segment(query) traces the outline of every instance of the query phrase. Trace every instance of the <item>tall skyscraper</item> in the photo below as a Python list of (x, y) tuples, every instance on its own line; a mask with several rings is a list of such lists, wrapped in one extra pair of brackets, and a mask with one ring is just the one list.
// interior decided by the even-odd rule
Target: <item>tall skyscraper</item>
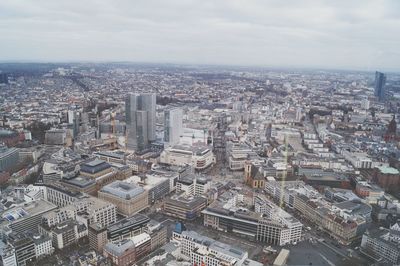
[(74, 123), (75, 111), (73, 110), (68, 110), (67, 115), (68, 122), (69, 124), (73, 124)]
[(156, 127), (155, 123), (156, 121), (156, 94), (152, 93), (146, 93), (144, 94), (129, 94), (126, 99), (126, 128), (127, 132), (126, 137), (126, 145), (127, 149), (137, 151), (141, 151), (148, 147), (149, 142), (156, 140), (156, 135), (155, 131)]
[(383, 73), (376, 71), (375, 76), (375, 96), (378, 97), (379, 101), (381, 101), (385, 99), (385, 91), (386, 75)]
[(164, 140), (166, 144), (171, 146), (178, 143), (183, 132), (183, 128), (182, 124), (183, 114), (182, 109), (178, 108), (173, 108), (171, 109), (165, 110), (164, 115)]

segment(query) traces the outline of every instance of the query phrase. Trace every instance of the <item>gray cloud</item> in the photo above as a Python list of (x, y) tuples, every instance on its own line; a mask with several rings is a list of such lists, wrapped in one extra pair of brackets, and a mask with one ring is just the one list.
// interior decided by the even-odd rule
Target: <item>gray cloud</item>
[(400, 1), (368, 0), (309, 1), (305, 0), (114, 0), (65, 0), (61, 1), (47, 0), (1, 0), (0, 5), (0, 60), (74, 61), (79, 60), (99, 61), (112, 60), (184, 63), (314, 67), (354, 68), (367, 70), (380, 69), (400, 69), (400, 56), (398, 49), (400, 42)]

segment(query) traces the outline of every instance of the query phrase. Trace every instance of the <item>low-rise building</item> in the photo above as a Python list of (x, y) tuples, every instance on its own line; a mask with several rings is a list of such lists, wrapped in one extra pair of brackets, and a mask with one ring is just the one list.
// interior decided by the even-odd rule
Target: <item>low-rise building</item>
[(163, 208), (164, 213), (170, 216), (183, 220), (193, 220), (200, 216), (202, 211), (207, 205), (207, 199), (203, 197), (189, 197), (176, 195), (165, 199), (164, 205), (164, 210)]
[(94, 197), (86, 196), (76, 201), (72, 202), (71, 204), (54, 211), (49, 212), (42, 216), (41, 225), (49, 228), (61, 223), (70, 219), (75, 220), (79, 220), (80, 224), (84, 224), (86, 227), (90, 224), (95, 223), (99, 223), (103, 225), (103, 226), (107, 226), (116, 222), (116, 206), (109, 202)]
[(50, 255), (54, 252), (54, 248), (52, 244), (52, 240), (49, 236), (45, 235), (36, 234), (32, 236), (32, 239), (34, 243), (35, 248), (35, 252), (36, 258), (39, 258), (45, 256)]
[(75, 221), (71, 220), (67, 220), (49, 228), (43, 227), (39, 229), (40, 232), (52, 238), (52, 243), (54, 247), (60, 250), (74, 243), (79, 239), (78, 234), (78, 223)]
[(211, 180), (205, 177), (199, 177), (191, 175), (190, 175), (177, 180), (176, 185), (176, 193), (178, 194), (183, 193), (187, 196), (199, 196), (203, 195), (208, 192), (211, 188)]
[(377, 167), (375, 170), (375, 175), (374, 173), (373, 181), (375, 182), (386, 191), (389, 191), (396, 192), (400, 190), (400, 172), (396, 168), (390, 167)]
[(15, 251), (14, 247), (10, 244), (8, 244), (2, 249), (1, 259), (3, 266), (17, 266), (17, 263)]
[(95, 152), (94, 154), (98, 159), (103, 160), (110, 163), (115, 163), (124, 164), (126, 159), (125, 153), (122, 151), (97, 151), (99, 152)]
[(301, 238), (302, 224), (295, 218), (259, 194), (253, 198), (255, 211), (250, 211), (247, 207), (238, 206), (237, 202), (232, 200), (218, 200), (213, 202), (209, 207), (202, 211), (204, 218), (204, 226), (210, 227), (214, 229), (230, 233), (234, 233), (254, 241), (260, 241), (282, 246), (287, 244), (291, 244), (299, 242)]
[(147, 225), (145, 232), (149, 234), (151, 239), (151, 250), (153, 251), (167, 243), (167, 227), (158, 222), (151, 220)]
[(96, 183), (95, 180), (91, 179), (90, 177), (84, 176), (77, 176), (77, 177), (69, 179), (63, 179), (62, 181), (62, 185), (63, 185), (67, 188), (73, 191), (84, 193), (95, 196), (97, 195)]
[(10, 232), (17, 234), (27, 231), (36, 231), (38, 226), (41, 222), (42, 216), (56, 209), (58, 207), (53, 204), (43, 199), (39, 199), (34, 201), (27, 203), (22, 206), (16, 206), (7, 210), (2, 213), (1, 217), (3, 218), (0, 224), (0, 234), (6, 235)]
[(52, 145), (62, 145), (66, 144), (67, 140), (67, 134), (66, 130), (62, 129), (50, 129), (45, 132), (45, 144)]
[(111, 172), (112, 170), (111, 165), (105, 161), (97, 159), (84, 163), (80, 165), (80, 173), (81, 175), (89, 177), (93, 179)]
[(277, 201), (303, 214), (309, 220), (319, 226), (334, 238), (343, 244), (347, 245), (355, 240), (360, 238), (366, 229), (368, 224), (371, 210), (368, 204), (351, 202), (353, 203), (344, 202), (335, 204), (328, 202), (318, 191), (300, 181), (284, 182), (271, 181), (266, 183), (266, 191)]
[(361, 243), (361, 247), (360, 249), (362, 253), (368, 256), (374, 260), (381, 263), (392, 264), (398, 264), (400, 259), (400, 244), (398, 241), (394, 241), (391, 237), (392, 232), (388, 229), (381, 229), (374, 232), (367, 232), (363, 235)]
[(183, 145), (176, 145), (171, 147), (166, 148), (160, 155), (160, 162), (167, 164), (180, 166), (185, 165), (191, 165), (194, 169), (198, 170), (202, 170), (209, 167), (211, 164), (215, 163), (215, 157), (212, 151), (209, 147), (205, 146), (199, 147), (195, 147)]
[(258, 156), (247, 144), (239, 143), (235, 143), (229, 142), (227, 143), (226, 154), (229, 166), (230, 169), (234, 171), (241, 170), (243, 170), (245, 166), (246, 161), (258, 158)]
[(153, 204), (158, 201), (161, 200), (169, 194), (171, 190), (171, 181), (170, 177), (166, 177), (162, 175), (151, 174), (147, 174), (141, 177), (137, 176), (133, 176), (124, 180), (126, 182), (139, 186), (145, 190), (148, 196), (148, 205)]
[(14, 248), (15, 252), (16, 261), (18, 266), (24, 266), (28, 264), (26, 263), (36, 260), (35, 245), (33, 241), (30, 237), (29, 237), (23, 234), (21, 235), (16, 235), (16, 237), (9, 240), (10, 244)]
[(260, 266), (263, 264), (248, 259), (248, 253), (246, 251), (201, 235), (193, 231), (183, 231), (179, 232), (173, 232), (173, 240), (180, 242), (180, 250), (181, 256), (185, 261), (189, 261), (191, 265), (214, 265), (237, 266), (243, 266), (247, 265)]
[(135, 245), (133, 241), (129, 239), (124, 239), (120, 241), (115, 243), (107, 243), (104, 248), (103, 253), (103, 255), (113, 264), (111, 265), (122, 266), (128, 266), (133, 265), (136, 261), (136, 254)]
[(108, 240), (114, 242), (133, 237), (133, 236), (138, 235), (146, 231), (147, 225), (150, 220), (147, 216), (138, 213), (131, 216), (123, 219), (107, 227), (107, 236)]
[(130, 216), (148, 207), (148, 192), (141, 187), (134, 184), (120, 181), (116, 181), (112, 183), (103, 187), (98, 193), (99, 198), (115, 204), (119, 213), (126, 216)]

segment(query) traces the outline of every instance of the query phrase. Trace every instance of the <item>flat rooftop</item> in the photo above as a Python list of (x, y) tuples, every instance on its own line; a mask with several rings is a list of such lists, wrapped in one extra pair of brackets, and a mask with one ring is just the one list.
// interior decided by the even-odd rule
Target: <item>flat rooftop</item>
[(1, 217), (3, 221), (4, 222), (9, 223), (13, 223), (33, 216), (42, 214), (49, 211), (53, 210), (57, 208), (57, 206), (49, 202), (42, 199), (29, 203), (25, 206), (20, 206), (9, 209), (1, 213)]
[(135, 214), (135, 215), (123, 219), (109, 226), (108, 226), (107, 230), (110, 232), (116, 231), (122, 229), (126, 227), (133, 226), (137, 224), (146, 224), (151, 220), (146, 215), (140, 214)]
[(145, 190), (141, 187), (132, 183), (125, 182), (121, 181), (116, 181), (103, 187), (100, 191), (106, 193), (119, 197), (123, 199), (128, 199), (126, 200), (132, 199), (136, 197), (145, 192)]
[(69, 180), (65, 180), (64, 178), (63, 182), (76, 186), (82, 188), (88, 187), (92, 185), (95, 185), (96, 182), (92, 179), (88, 177), (84, 176), (79, 176), (74, 178), (73, 178)]

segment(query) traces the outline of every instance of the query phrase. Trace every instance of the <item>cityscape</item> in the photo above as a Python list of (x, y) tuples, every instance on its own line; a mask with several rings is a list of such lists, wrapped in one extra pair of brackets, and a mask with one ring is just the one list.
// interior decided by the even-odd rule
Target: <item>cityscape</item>
[[(130, 58), (121, 61), (117, 55), (106, 60), (102, 56), (111, 52), (94, 49), (99, 61), (86, 56), (78, 60), (72, 56), (77, 35), (70, 33), (70, 49), (65, 51), (66, 58), (52, 57), (51, 47), (43, 59), (34, 57), (18, 58), (26, 52), (16, 44), (14, 55), (7, 56), (10, 38), (6, 37), (4, 54), (0, 54), (0, 266), (96, 265), (103, 266), (177, 266), (392, 265), (400, 265), (400, 131), (398, 127), (400, 112), (400, 71), (396, 71), (395, 56), (365, 67), (352, 64), (316, 66), (325, 59), (322, 50), (318, 64), (261, 64), (238, 60), (247, 53), (231, 55), (237, 64), (226, 61), (203, 61), (194, 56), (186, 61), (173, 51), (156, 62), (143, 50), (149, 60)], [(7, 15), (0, 14), (0, 26), (13, 17), (13, 3), (4, 4)], [(170, 19), (184, 28), (186, 20)], [(40, 55), (38, 48), (32, 43), (32, 55)], [(29, 4), (25, 14), (39, 14), (40, 8), (28, 12)], [(159, 48), (149, 42), (157, 55)], [(210, 55), (204, 47), (204, 60)], [(220, 10), (211, 4), (210, 10)], [(331, 17), (321, 11), (322, 17)], [(43, 33), (53, 32), (43, 28)]]

